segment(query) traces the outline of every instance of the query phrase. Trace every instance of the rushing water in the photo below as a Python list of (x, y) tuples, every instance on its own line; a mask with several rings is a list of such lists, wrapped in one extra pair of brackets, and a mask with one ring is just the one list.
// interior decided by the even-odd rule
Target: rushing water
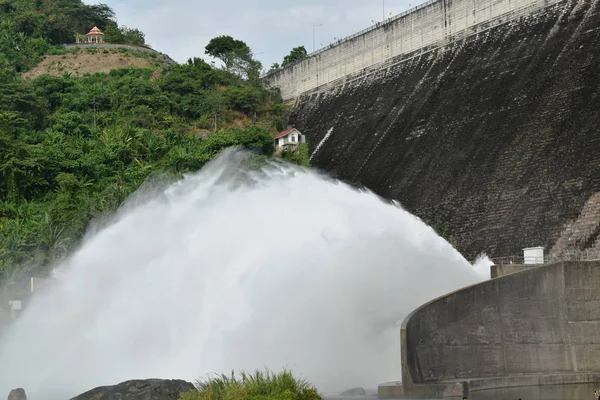
[(194, 379), (216, 372), (267, 367), (275, 371), (286, 367), (315, 384), (321, 391), (336, 391), (358, 386), (373, 388), (379, 383), (400, 378), (399, 323), (411, 310), (434, 297), (482, 279), (456, 250), (412, 214), (371, 194), (296, 167), (274, 163), (258, 168), (248, 168), (248, 154), (229, 150), (211, 164), (165, 189), (142, 190), (105, 226), (87, 237), (79, 250), (56, 269), (56, 283), (33, 301), (0, 343), (0, 396), (15, 387), (24, 387), (32, 399), (64, 399), (99, 385), (117, 383), (127, 379), (152, 377)]

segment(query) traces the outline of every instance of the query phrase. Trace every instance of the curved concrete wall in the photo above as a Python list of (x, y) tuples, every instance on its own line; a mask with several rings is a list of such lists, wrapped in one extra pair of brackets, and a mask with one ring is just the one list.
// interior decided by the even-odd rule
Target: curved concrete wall
[(269, 86), (280, 88), (283, 100), (291, 100), (308, 91), (324, 85), (343, 84), (344, 78), (368, 68), (378, 69), (385, 68), (394, 63), (396, 58), (430, 48), (443, 45), (490, 28), (558, 2), (559, 0), (430, 0), (415, 8), (310, 54), (307, 58), (292, 65), (267, 75), (264, 79)]
[(462, 389), (466, 391), (486, 388), (586, 381), (585, 374), (594, 380), (600, 371), (600, 262), (565, 262), (535, 268), (471, 286), (437, 299), (419, 308), (405, 319), (402, 332), (403, 384), (406, 390), (427, 384), (439, 389), (439, 384), (446, 384), (445, 393)]

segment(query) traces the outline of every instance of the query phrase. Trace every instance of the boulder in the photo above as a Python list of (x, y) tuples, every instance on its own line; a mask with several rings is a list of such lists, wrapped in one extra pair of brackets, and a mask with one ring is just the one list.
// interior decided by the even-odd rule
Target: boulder
[(186, 392), (195, 389), (193, 385), (187, 381), (179, 380), (146, 379), (148, 380), (131, 380), (112, 386), (106, 386), (98, 387), (72, 398), (71, 400), (179, 400), (181, 392)]
[(342, 396), (365, 396), (366, 394), (366, 392), (364, 388), (360, 387), (356, 387), (345, 391), (340, 394)]
[(12, 389), (8, 396), (8, 400), (27, 400), (27, 397), (25, 392), (23, 388)]

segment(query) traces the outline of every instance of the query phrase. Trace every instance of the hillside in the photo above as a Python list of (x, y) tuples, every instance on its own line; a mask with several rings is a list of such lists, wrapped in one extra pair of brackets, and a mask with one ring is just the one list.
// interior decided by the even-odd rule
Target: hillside
[(58, 50), (53, 51), (60, 54), (49, 54), (43, 56), (42, 60), (29, 71), (22, 74), (24, 78), (32, 79), (41, 75), (46, 75), (61, 76), (66, 73), (76, 76), (81, 76), (87, 74), (104, 73), (108, 73), (112, 70), (127, 68), (148, 69), (161, 69), (174, 63), (166, 56), (159, 53), (149, 53), (121, 48), (116, 49), (108, 48), (94, 48), (84, 49), (74, 48), (72, 49), (65, 49), (61, 55)]
[(0, 0), (0, 131), (0, 280), (12, 278), (22, 273), (26, 276), (45, 274), (50, 266), (62, 260), (82, 238), (90, 223), (112, 213), (150, 176), (175, 179), (185, 172), (198, 170), (225, 148), (234, 145), (250, 149), (263, 156), (270, 156), (273, 151), (272, 136), (285, 122), (286, 110), (278, 93), (264, 89), (257, 79), (261, 66), (245, 43), (228, 37), (216, 38), (211, 48), (214, 55), (230, 61), (226, 68), (216, 68), (196, 57), (180, 65), (157, 53), (119, 48), (78, 49), (66, 48), (61, 43), (73, 43), (75, 37), (95, 26), (105, 30), (107, 39), (119, 40), (121, 45), (144, 45), (144, 34), (138, 30), (118, 26), (111, 8), (103, 5), (88, 6), (77, 0), (54, 2), (19, 0)]

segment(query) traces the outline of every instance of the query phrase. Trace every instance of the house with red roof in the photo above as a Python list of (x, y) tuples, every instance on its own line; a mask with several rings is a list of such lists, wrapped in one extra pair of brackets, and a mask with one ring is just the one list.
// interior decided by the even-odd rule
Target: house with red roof
[(77, 39), (77, 43), (90, 44), (97, 44), (104, 43), (104, 33), (101, 31), (95, 26), (84, 36), (79, 36), (75, 39)]
[(298, 130), (292, 127), (282, 132), (275, 136), (274, 140), (274, 144), (276, 153), (283, 152), (281, 151), (297, 150), (299, 144), (307, 142), (305, 136)]

